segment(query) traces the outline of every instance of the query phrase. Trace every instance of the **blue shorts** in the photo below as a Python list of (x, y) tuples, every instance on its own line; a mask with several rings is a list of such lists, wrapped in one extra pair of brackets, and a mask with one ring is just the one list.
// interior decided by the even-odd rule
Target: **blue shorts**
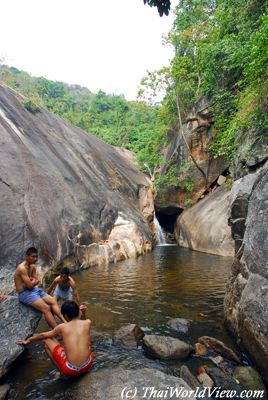
[(57, 285), (55, 291), (54, 290), (54, 295), (57, 299), (58, 300), (62, 300), (64, 301), (68, 300), (72, 300), (73, 298), (73, 291), (71, 287), (68, 288), (64, 290), (58, 285)]
[(40, 288), (34, 288), (30, 290), (29, 289), (25, 289), (24, 291), (18, 293), (19, 299), (19, 301), (27, 305), (29, 305), (43, 297), (47, 296), (49, 295)]

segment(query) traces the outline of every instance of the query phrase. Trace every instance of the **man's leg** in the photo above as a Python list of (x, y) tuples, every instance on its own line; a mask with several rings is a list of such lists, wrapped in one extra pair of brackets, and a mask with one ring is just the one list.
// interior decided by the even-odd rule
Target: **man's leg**
[(42, 312), (49, 326), (53, 329), (57, 326), (57, 324), (53, 315), (51, 312), (50, 307), (42, 298), (39, 299), (30, 304), (32, 307)]
[(59, 368), (59, 366), (57, 362), (54, 358), (53, 355), (53, 351), (55, 348), (59, 343), (56, 339), (46, 339), (45, 338), (44, 343), (45, 350), (47, 354), (53, 363)]
[(45, 295), (47, 296), (42, 297), (42, 299), (44, 302), (50, 306), (54, 314), (58, 316), (62, 322), (67, 322), (64, 318), (62, 314), (61, 313), (60, 309), (55, 298), (49, 295)]

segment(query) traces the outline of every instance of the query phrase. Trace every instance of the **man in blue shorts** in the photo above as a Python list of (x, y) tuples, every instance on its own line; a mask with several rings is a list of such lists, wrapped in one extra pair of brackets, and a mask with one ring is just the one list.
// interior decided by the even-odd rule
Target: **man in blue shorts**
[(14, 276), (15, 285), (19, 298), (20, 302), (29, 305), (38, 310), (42, 312), (49, 326), (53, 329), (57, 326), (53, 313), (54, 314), (59, 317), (62, 322), (66, 322), (63, 316), (57, 303), (56, 299), (46, 293), (40, 288), (36, 287), (39, 283), (36, 273), (36, 263), (38, 259), (38, 252), (36, 248), (30, 247), (26, 252), (25, 260), (17, 266)]

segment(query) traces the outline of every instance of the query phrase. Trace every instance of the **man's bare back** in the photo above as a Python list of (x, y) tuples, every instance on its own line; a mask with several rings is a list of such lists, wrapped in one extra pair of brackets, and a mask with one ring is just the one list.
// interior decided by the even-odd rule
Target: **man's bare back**
[(89, 356), (90, 350), (90, 341), (89, 336), (90, 332), (91, 322), (89, 319), (85, 320), (75, 319), (70, 322), (58, 325), (54, 330), (57, 336), (63, 339), (64, 347), (68, 361), (73, 364), (77, 366), (81, 365), (86, 361)]
[[(57, 326), (53, 330), (35, 335), (26, 340), (20, 340), (16, 342), (17, 344), (26, 345), (34, 341), (43, 340), (45, 341), (45, 348), (50, 358), (58, 367), (62, 375), (69, 377), (82, 374), (88, 371), (91, 366), (94, 359), (92, 353), (91, 349), (90, 334), (91, 322), (89, 319), (85, 320), (79, 320), (79, 306), (73, 301), (68, 301), (63, 304), (61, 311), (68, 322)], [(64, 344), (64, 348), (58, 341), (54, 338), (62, 339)]]

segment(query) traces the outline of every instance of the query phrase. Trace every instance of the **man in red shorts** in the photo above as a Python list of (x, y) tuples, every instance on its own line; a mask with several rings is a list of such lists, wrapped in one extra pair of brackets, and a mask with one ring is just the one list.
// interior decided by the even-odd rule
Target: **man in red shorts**
[[(34, 341), (44, 340), (45, 345), (45, 349), (48, 355), (58, 368), (62, 376), (69, 377), (83, 374), (89, 370), (94, 360), (91, 349), (90, 334), (91, 321), (89, 319), (85, 320), (79, 320), (79, 308), (76, 302), (72, 301), (66, 301), (61, 308), (61, 313), (68, 322), (59, 325), (49, 332), (40, 333), (31, 337), (26, 340), (20, 340), (15, 343), (22, 345), (26, 345)], [(64, 346), (61, 345), (55, 338), (63, 339)]]

